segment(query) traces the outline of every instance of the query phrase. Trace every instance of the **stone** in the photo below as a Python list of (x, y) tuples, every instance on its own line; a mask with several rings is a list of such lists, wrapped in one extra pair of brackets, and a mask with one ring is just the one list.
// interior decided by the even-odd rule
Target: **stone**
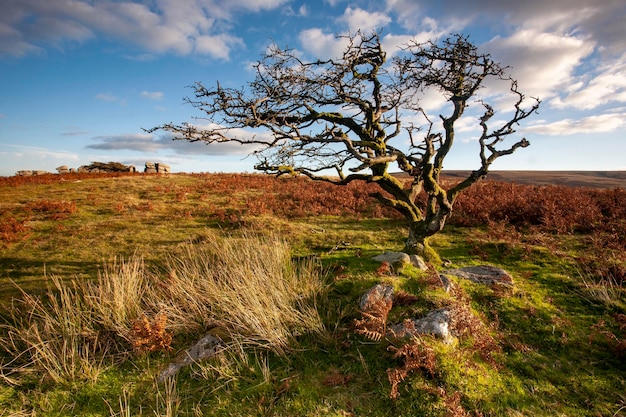
[(65, 174), (69, 173), (69, 167), (66, 165), (62, 165), (58, 167), (57, 166), (56, 171), (60, 174)]
[(428, 270), (428, 266), (424, 260), (419, 256), (417, 255), (410, 255), (410, 263), (419, 270), (426, 271)]
[(407, 338), (420, 335), (432, 335), (441, 339), (448, 344), (453, 343), (455, 335), (451, 332), (452, 311), (446, 307), (428, 312), (424, 317), (416, 319), (407, 319), (402, 323), (390, 326), (387, 329), (388, 336), (396, 338)]
[(374, 257), (371, 259), (381, 262), (387, 262), (395, 268), (400, 268), (406, 264), (410, 264), (421, 270), (425, 271), (429, 269), (423, 259), (416, 255), (409, 255), (403, 252), (385, 252)]
[(390, 305), (393, 301), (393, 296), (394, 290), (393, 286), (386, 284), (378, 284), (373, 287), (365, 294), (361, 298), (359, 306), (362, 312), (367, 312), (372, 310), (374, 306), (382, 301), (386, 304), (389, 303)]
[(476, 283), (488, 285), (496, 285), (513, 286), (514, 284), (513, 279), (509, 273), (503, 269), (488, 265), (482, 266), (472, 266), (443, 271), (443, 273), (456, 276), (460, 278), (469, 280)]
[(144, 172), (147, 173), (157, 173), (156, 164), (152, 162), (146, 162), (145, 165)]
[(453, 284), (447, 276), (443, 274), (439, 274), (439, 275), (442, 285), (443, 288), (446, 293), (449, 293), (452, 288), (453, 288)]
[(171, 168), (170, 165), (163, 163), (157, 163), (155, 164), (156, 168), (156, 171), (159, 173), (169, 173), (171, 172)]
[(182, 368), (202, 360), (205, 360), (218, 354), (227, 348), (227, 345), (219, 338), (211, 334), (207, 334), (191, 347), (187, 349), (165, 368), (160, 372), (157, 380), (162, 383), (167, 379), (176, 375)]

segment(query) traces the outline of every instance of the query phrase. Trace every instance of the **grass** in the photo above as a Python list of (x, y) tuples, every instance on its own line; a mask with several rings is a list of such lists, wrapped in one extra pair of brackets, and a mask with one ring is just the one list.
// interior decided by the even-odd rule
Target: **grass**
[[(313, 217), (242, 211), (241, 201), (257, 202), (270, 182), (263, 176), (263, 187), (228, 187), (228, 176), (136, 176), (130, 177), (86, 177), (79, 180), (0, 187), (0, 216), (5, 234), (0, 261), (0, 296), (2, 300), (0, 415), (183, 416), (347, 416), (351, 415), (464, 416), (615, 416), (626, 415), (625, 321), (623, 282), (617, 274), (597, 276), (599, 269), (578, 261), (589, 254), (587, 236), (514, 230), (502, 223), (478, 227), (449, 227), (431, 243), (451, 267), (486, 263), (505, 268), (515, 279), (515, 289), (510, 293), (453, 278), (458, 290), (448, 295), (425, 274), (411, 267), (383, 275), (371, 257), (385, 250), (401, 248), (406, 231), (398, 221), (382, 217), (331, 214), (323, 204)], [(469, 312), (471, 330), (450, 346), (429, 338), (403, 342), (386, 338), (374, 342), (355, 332), (359, 297), (381, 280), (413, 295), (417, 302), (394, 306), (386, 319), (393, 324), (443, 306), (461, 306)], [(212, 358), (191, 364), (161, 385), (155, 381), (161, 369), (208, 332), (223, 340), (227, 349)], [(394, 400), (389, 375), (401, 375)], [(271, 187), (276, 202), (281, 193)]]

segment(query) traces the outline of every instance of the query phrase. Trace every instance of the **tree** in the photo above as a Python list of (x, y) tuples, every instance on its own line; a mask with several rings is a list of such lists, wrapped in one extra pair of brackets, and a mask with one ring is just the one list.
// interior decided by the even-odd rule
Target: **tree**
[[(501, 149), (506, 138), (515, 132), (516, 126), (538, 109), (539, 100), (535, 99), (528, 105), (515, 80), (505, 76), (505, 68), (491, 59), (490, 55), (480, 53), (466, 36), (452, 35), (441, 43), (411, 41), (389, 62), (378, 33), (368, 35), (358, 34), (346, 37), (347, 46), (341, 58), (306, 62), (294, 50), (271, 47), (254, 66), (257, 75), (245, 89), (224, 88), (219, 83), (211, 89), (198, 82), (193, 87), (196, 96), (185, 101), (204, 113), (209, 127), (188, 123), (163, 125), (153, 128), (172, 132), (177, 139), (210, 143), (233, 142), (258, 145), (261, 149), (254, 152), (260, 160), (255, 168), (266, 173), (304, 175), (312, 179), (342, 185), (355, 181), (375, 182), (382, 189), (374, 196), (382, 203), (397, 210), (407, 219), (409, 232), (404, 250), (430, 257), (428, 238), (442, 230), (460, 192), (484, 177), (495, 160), (530, 144), (524, 137)], [(477, 117), (480, 166), (459, 183), (446, 188), (440, 179), (444, 161), (455, 143), (455, 127), (471, 101), (481, 105)], [(495, 129), (488, 126), (496, 110), (490, 105), (476, 96), (486, 79), (492, 79), (507, 81), (514, 103), (506, 121), (497, 123)], [(448, 114), (439, 115), (439, 127), (421, 106), (420, 99), (426, 90), (435, 88), (446, 99)], [(409, 183), (390, 173), (390, 167), (401, 171), (410, 178)], [(242, 128), (258, 129), (263, 135), (253, 136), (242, 134)], [(415, 118), (420, 118), (424, 123), (416, 125)], [(425, 193), (425, 203), (417, 197)], [(402, 124), (402, 119), (414, 121)]]

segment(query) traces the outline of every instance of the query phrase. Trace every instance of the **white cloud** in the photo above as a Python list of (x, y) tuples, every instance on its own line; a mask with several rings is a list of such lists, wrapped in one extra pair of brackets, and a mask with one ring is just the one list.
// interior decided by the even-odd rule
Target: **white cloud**
[(583, 38), (573, 36), (539, 32), (528, 29), (518, 31), (509, 37), (495, 37), (483, 47), (491, 53), (494, 59), (510, 67), (508, 71), (518, 82), (520, 90), (528, 96), (538, 97), (543, 100), (553, 96), (566, 88), (574, 82), (574, 71), (584, 58), (589, 56), (594, 50), (594, 43)]
[(115, 102), (119, 100), (118, 97), (109, 93), (100, 93), (95, 96), (96, 99), (103, 101)]
[(309, 15), (309, 8), (306, 4), (302, 4), (298, 9), (296, 12), (290, 5), (286, 7), (283, 13), (287, 15), (287, 16), (296, 17), (305, 17)]
[(556, 108), (564, 109), (562, 108), (593, 109), (606, 104), (615, 102), (620, 103), (626, 103), (626, 54), (624, 54), (620, 60), (612, 61), (600, 66), (589, 76), (583, 76), (580, 81), (574, 84), (567, 90), (564, 98), (557, 97), (549, 103)]
[(343, 15), (337, 21), (343, 22), (347, 25), (350, 31), (360, 30), (367, 33), (376, 29), (384, 26), (391, 22), (391, 18), (386, 14), (378, 12), (371, 12), (358, 8), (347, 7)]
[(107, 150), (130, 150), (144, 152), (155, 152), (162, 148), (163, 146), (154, 140), (154, 136), (152, 134), (142, 133), (138, 133), (134, 134), (125, 134), (119, 135), (97, 136), (92, 139), (98, 143), (86, 146), (90, 149)]
[[(181, 54), (206, 54), (219, 58), (227, 58), (231, 47), (242, 45), (238, 38), (228, 33), (231, 23), (241, 12), (274, 9), (284, 4), (289, 0), (244, 0), (222, 1), (192, 0), (186, 1), (164, 0), (104, 0), (96, 2), (85, 0), (5, 0), (0, 18), (0, 53), (16, 56), (22, 56), (34, 53), (51, 44), (59, 47), (68, 42), (84, 43), (90, 38), (102, 35), (110, 39), (116, 39), (131, 43), (151, 52), (159, 53), (170, 52)], [(214, 46), (209, 46), (208, 39), (216, 42)]]
[(154, 92), (142, 91), (140, 95), (142, 97), (152, 100), (159, 100), (163, 99), (164, 95), (162, 92), (158, 91)]
[(239, 38), (223, 34), (215, 36), (211, 36), (205, 35), (197, 37), (195, 43), (195, 51), (204, 55), (210, 55), (217, 58), (228, 59), (232, 46), (243, 46), (243, 41)]
[[(184, 140), (175, 140), (173, 134), (167, 132), (159, 136), (147, 133), (135, 133), (99, 136), (92, 138), (95, 143), (86, 147), (90, 149), (114, 151), (128, 150), (137, 152), (154, 153), (166, 150), (173, 150), (176, 154), (187, 155), (247, 155), (258, 149), (259, 145), (242, 145), (236, 142), (228, 142), (207, 144), (203, 142), (191, 142)], [(268, 133), (247, 131), (233, 128), (222, 132), (233, 137), (249, 139), (253, 138), (268, 140), (272, 138)], [(215, 124), (197, 125), (200, 129), (210, 129), (220, 127)]]
[(554, 122), (541, 121), (525, 128), (524, 131), (532, 132), (541, 134), (554, 136), (565, 135), (597, 133), (603, 133), (615, 131), (626, 127), (626, 112), (613, 112), (604, 114), (590, 116), (578, 119), (565, 119)]
[(299, 40), (304, 50), (317, 58), (323, 59), (334, 58), (342, 56), (347, 44), (347, 39), (343, 38), (338, 38), (332, 34), (327, 34), (318, 28), (314, 28), (301, 31), (299, 35)]

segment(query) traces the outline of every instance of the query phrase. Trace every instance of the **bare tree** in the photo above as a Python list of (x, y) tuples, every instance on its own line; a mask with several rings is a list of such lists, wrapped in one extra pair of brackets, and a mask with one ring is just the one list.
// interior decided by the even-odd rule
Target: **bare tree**
[[(528, 106), (516, 82), (505, 75), (505, 68), (493, 61), (489, 54), (481, 54), (466, 36), (453, 35), (439, 44), (410, 42), (389, 63), (377, 33), (366, 35), (359, 33), (345, 38), (348, 43), (342, 58), (309, 62), (302, 60), (294, 50), (273, 47), (255, 64), (256, 76), (246, 89), (223, 88), (220, 84), (210, 89), (199, 83), (194, 84), (195, 98), (186, 98), (188, 103), (204, 112), (209, 128), (193, 124), (167, 124), (154, 128), (172, 132), (176, 139), (211, 143), (232, 141), (260, 146), (263, 150), (255, 152), (260, 162), (254, 167), (267, 173), (299, 175), (340, 185), (360, 180), (379, 184), (381, 191), (374, 196), (382, 203), (399, 211), (407, 219), (409, 231), (405, 250), (432, 258), (433, 254), (427, 243), (429, 237), (442, 230), (460, 192), (484, 177), (495, 160), (530, 144), (524, 137), (502, 148), (504, 140), (515, 131), (516, 125), (538, 110), (539, 100), (535, 99)], [(477, 117), (480, 166), (462, 181), (446, 189), (440, 178), (444, 163), (455, 142), (455, 126), (472, 100), (481, 109)], [(508, 82), (515, 103), (506, 121), (489, 126), (495, 112), (492, 106), (477, 98), (477, 92), (488, 77)], [(445, 97), (449, 114), (440, 115), (437, 123), (421, 107), (420, 100), (425, 90), (433, 88)], [(241, 128), (252, 128), (264, 133), (257, 136), (241, 135)], [(411, 180), (406, 181), (390, 173), (390, 168), (404, 172)], [(418, 197), (422, 192), (427, 197), (424, 205)], [(402, 124), (401, 119), (414, 121)], [(418, 118), (426, 122), (416, 124)]]

